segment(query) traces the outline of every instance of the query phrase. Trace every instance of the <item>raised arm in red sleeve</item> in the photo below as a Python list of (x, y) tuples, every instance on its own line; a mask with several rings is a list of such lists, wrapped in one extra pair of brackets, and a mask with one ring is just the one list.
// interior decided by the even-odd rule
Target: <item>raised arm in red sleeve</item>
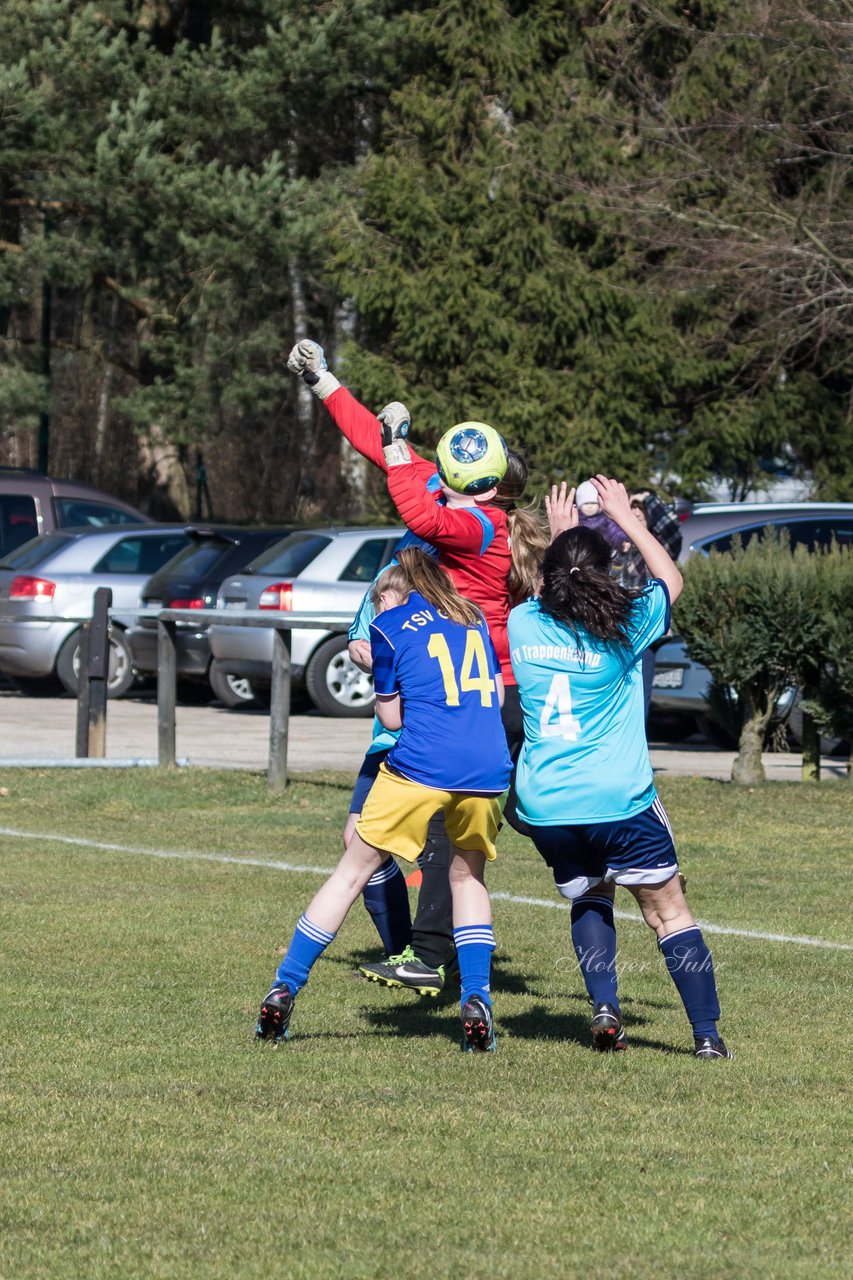
[(469, 553), (479, 557), (483, 544), (483, 524), (469, 509), (446, 507), (435, 502), (433, 495), (425, 490), (422, 476), (414, 466), (392, 466), (388, 471), (388, 490), (399, 514), (409, 529), (435, 547), (459, 554)]
[[(324, 400), (324, 404), (342, 434), (357, 451), (385, 472), (387, 468), (383, 454), (380, 427), (377, 417), (358, 401), (345, 387), (341, 386)], [(412, 446), (408, 445), (413, 461), (412, 466), (404, 469), (413, 471), (418, 478), (418, 483), (423, 487), (425, 477), (431, 475), (435, 470), (434, 464), (420, 457)]]

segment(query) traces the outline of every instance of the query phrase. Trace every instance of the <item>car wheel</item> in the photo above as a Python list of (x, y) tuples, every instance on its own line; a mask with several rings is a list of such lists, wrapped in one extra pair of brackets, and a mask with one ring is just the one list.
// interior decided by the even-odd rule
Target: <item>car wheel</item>
[(176, 701), (182, 705), (193, 706), (207, 705), (211, 699), (212, 693), (209, 682), (178, 678), (176, 684)]
[(331, 638), (320, 645), (308, 663), (305, 674), (306, 689), (317, 710), (328, 716), (353, 718), (372, 716), (375, 699), (372, 676), (358, 668), (349, 657), (347, 639), (344, 634)]
[(249, 680), (243, 677), (224, 672), (215, 659), (211, 664), (208, 673), (209, 683), (215, 697), (224, 706), (230, 709), (257, 705), (255, 692)]
[(738, 738), (731, 728), (723, 726), (709, 716), (701, 716), (699, 720), (699, 729), (712, 745), (725, 750), (738, 750)]
[[(800, 749), (802, 745), (803, 719), (801, 694), (798, 692), (794, 700), (786, 725), (790, 742), (796, 749)], [(820, 738), (820, 751), (822, 755), (832, 755), (840, 750), (844, 744), (844, 740), (835, 736), (822, 734)]]
[[(123, 632), (119, 627), (110, 627), (108, 642), (108, 662), (107, 697), (112, 698), (121, 698), (130, 690), (135, 678), (131, 652)], [(56, 672), (66, 691), (76, 697), (78, 692), (80, 661), (81, 632), (77, 631), (65, 641), (57, 657)]]

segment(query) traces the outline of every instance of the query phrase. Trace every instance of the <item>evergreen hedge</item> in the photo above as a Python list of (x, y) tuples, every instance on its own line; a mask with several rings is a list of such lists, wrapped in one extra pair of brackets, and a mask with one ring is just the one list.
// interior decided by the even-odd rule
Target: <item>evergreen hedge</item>
[(692, 558), (686, 568), (684, 591), (675, 608), (675, 626), (684, 639), (689, 655), (709, 669), (718, 699), (736, 697), (742, 716), (739, 750), (731, 775), (736, 782), (753, 783), (764, 778), (761, 753), (776, 703), (789, 685), (802, 688), (806, 695), (806, 709), (824, 729), (847, 737), (853, 728), (853, 659), (849, 653), (853, 619), (853, 550), (836, 546), (811, 553), (801, 545), (792, 550), (787, 535), (769, 531), (745, 545), (736, 537), (731, 550)]

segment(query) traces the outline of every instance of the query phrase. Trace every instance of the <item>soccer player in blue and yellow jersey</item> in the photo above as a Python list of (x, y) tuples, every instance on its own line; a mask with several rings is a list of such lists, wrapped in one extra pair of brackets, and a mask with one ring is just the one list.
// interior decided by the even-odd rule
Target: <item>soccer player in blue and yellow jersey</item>
[(594, 1010), (592, 1034), (597, 1049), (621, 1049), (628, 1045), (618, 1005), (613, 897), (615, 883), (628, 887), (652, 929), (692, 1025), (697, 1058), (731, 1058), (716, 1028), (720, 1013), (711, 955), (684, 899), (670, 825), (655, 789), (645, 737), (641, 653), (668, 629), (671, 603), (682, 590), (681, 574), (662, 545), (633, 514), (626, 491), (618, 482), (599, 475), (594, 481), (602, 508), (636, 546), (654, 577), (642, 588), (625, 588), (610, 574), (611, 546), (598, 532), (579, 526), (573, 491), (554, 488), (546, 506), (555, 538), (544, 558), (541, 594), (512, 610), (509, 621), (510, 649), (524, 716), (524, 741), (516, 777), (518, 809), (540, 853), (551, 868), (558, 891), (572, 902), (572, 939)]
[(367, 881), (393, 854), (413, 863), (424, 846), (429, 820), (437, 810), (443, 811), (452, 850), (450, 873), (454, 937), (461, 975), (463, 1048), (490, 1052), (495, 1046), (490, 993), (491, 954), (494, 948), (490, 902), (484, 881), (485, 862), (496, 857), (494, 843), (511, 765), (499, 714), (504, 685), (485, 621), (476, 607), (457, 594), (447, 574), (424, 552), (411, 548), (399, 553), (399, 564), (388, 569), (376, 586), (378, 616), (370, 627), (378, 717), (387, 729), (400, 729), (400, 735), (379, 770), (342, 859), (300, 919), (273, 986), (262, 1004), (256, 1032), (259, 1039), (287, 1040), (294, 999), (307, 981), (312, 965), (330, 943)]

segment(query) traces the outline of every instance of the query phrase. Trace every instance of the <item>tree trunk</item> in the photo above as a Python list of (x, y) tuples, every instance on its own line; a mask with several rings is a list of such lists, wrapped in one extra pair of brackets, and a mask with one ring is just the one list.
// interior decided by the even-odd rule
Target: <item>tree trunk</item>
[(766, 731), (769, 724), (776, 698), (776, 692), (772, 690), (768, 692), (764, 707), (758, 706), (751, 692), (743, 691), (742, 700), (744, 711), (744, 721), (740, 736), (738, 754), (733, 763), (732, 770), (732, 781), (740, 785), (753, 785), (764, 781), (766, 777), (762, 761), (762, 753)]
[(803, 781), (819, 781), (821, 775), (820, 734), (813, 717), (804, 711), (802, 715), (801, 747), (802, 751), (802, 770), (801, 775)]
[(180, 512), (178, 519), (185, 519), (192, 508), (186, 470), (181, 460), (179, 447), (169, 441), (160, 424), (151, 424), (146, 433), (141, 435), (139, 444), (140, 458), (148, 486), (153, 490), (148, 508), (154, 507), (154, 516), (169, 519), (165, 513), (170, 507)]
[[(303, 487), (310, 488), (314, 459), (316, 431), (315, 426), (315, 406), (313, 394), (301, 378), (294, 378), (296, 393), (296, 415), (299, 432), (298, 457), (301, 483)], [(288, 265), (293, 336), (296, 342), (308, 337), (308, 313), (304, 277), (300, 264), (291, 256)], [(298, 168), (295, 157), (295, 144), (292, 138), (288, 145), (287, 161), (288, 179), (294, 183), (298, 175)]]
[(103, 471), (103, 463), (108, 451), (108, 434), (110, 423), (111, 400), (113, 392), (114, 368), (112, 361), (115, 345), (115, 339), (118, 320), (118, 296), (114, 294), (111, 301), (109, 327), (106, 337), (106, 347), (97, 402), (94, 448), (98, 480), (102, 481)]
[[(340, 441), (340, 473), (346, 487), (347, 499), (350, 510), (359, 519), (364, 519), (367, 501), (368, 475), (370, 465), (367, 460), (353, 448), (341, 434)], [(345, 301), (336, 309), (336, 335), (351, 337), (355, 335), (356, 321), (356, 312), (351, 302)]]

